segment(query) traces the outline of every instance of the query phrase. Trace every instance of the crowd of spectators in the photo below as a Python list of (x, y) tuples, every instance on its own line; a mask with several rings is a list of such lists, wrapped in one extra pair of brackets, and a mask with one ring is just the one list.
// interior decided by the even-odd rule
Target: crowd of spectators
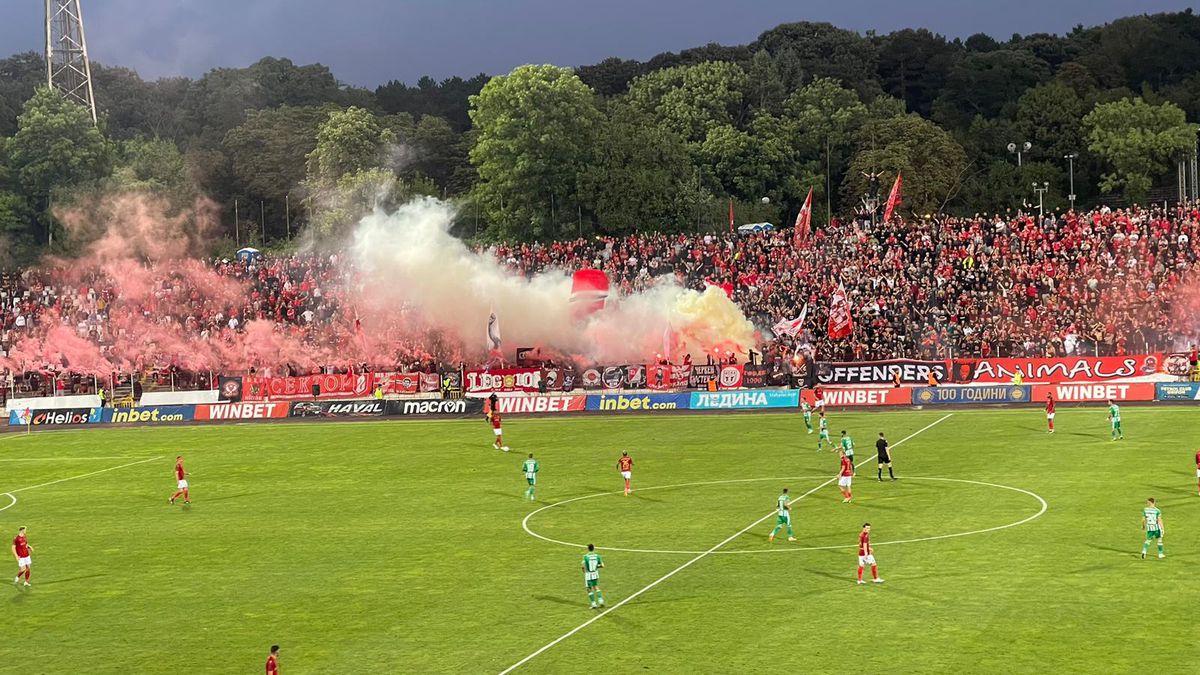
[[(1183, 349), (1200, 333), (1200, 206), (1157, 207), (1038, 216), (1027, 214), (931, 218), (873, 223), (865, 218), (832, 222), (799, 241), (791, 227), (756, 233), (651, 234), (483, 248), (516, 274), (532, 275), (549, 268), (605, 270), (615, 291), (626, 293), (646, 288), (669, 275), (686, 288), (722, 287), (765, 334), (760, 350), (777, 357), (804, 345), (820, 360), (928, 359), (1009, 356), (1111, 355)], [(127, 280), (116, 280), (112, 270), (47, 266), (0, 274), (0, 346), (11, 370), (32, 372), (39, 391), (87, 389), (87, 378), (53, 375), (72, 371), (71, 363), (29, 364), (47, 355), (13, 353), (21, 337), (53, 323), (151, 384), (210, 386), (211, 375), (166, 348), (140, 350), (137, 355), (115, 354), (149, 324), (162, 329), (144, 339), (166, 341), (171, 334), (219, 344), (256, 321), (316, 352), (338, 355), (358, 333), (357, 320), (343, 293), (355, 282), (337, 255), (296, 255), (285, 257), (210, 260), (143, 270), (145, 292), (118, 298)], [(428, 369), (458, 356), (443, 345), (415, 343), (410, 335), (391, 344), (378, 361), (340, 368)], [(850, 336), (832, 341), (825, 333), (831, 296), (840, 285), (846, 290), (855, 326)], [(804, 332), (793, 338), (774, 337), (769, 327), (797, 316), (808, 306)], [(306, 374), (313, 371), (285, 361), (268, 374)]]

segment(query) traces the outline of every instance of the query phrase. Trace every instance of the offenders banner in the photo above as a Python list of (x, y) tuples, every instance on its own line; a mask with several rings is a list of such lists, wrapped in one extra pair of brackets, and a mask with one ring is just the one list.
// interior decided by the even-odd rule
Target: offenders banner
[(1037, 385), (1032, 386), (1032, 397), (1037, 401), (1043, 401), (1049, 393), (1058, 402), (1082, 401), (1089, 402), (1100, 402), (1109, 400), (1120, 401), (1153, 401), (1155, 396), (1155, 384), (1147, 382), (1137, 383), (1104, 383)]
[(1031, 399), (1031, 385), (980, 386), (970, 385), (963, 386), (921, 387), (914, 388), (912, 392), (912, 403), (916, 405), (1015, 403), (1028, 403)]
[(511, 396), (498, 398), (497, 403), (500, 413), (506, 414), (578, 412), (586, 410), (586, 396), (581, 395), (567, 396)]
[(799, 404), (799, 390), (743, 390), (741, 391), (707, 392), (694, 392), (690, 394), (690, 408), (698, 410), (741, 409), (796, 408)]
[(1157, 383), (1155, 386), (1155, 400), (1162, 401), (1200, 401), (1200, 383), (1196, 382), (1184, 382), (1180, 383)]
[[(855, 387), (855, 388), (823, 388), (825, 404), (830, 407), (864, 407), (902, 405), (908, 405), (912, 403), (912, 388)], [(813, 390), (805, 389), (802, 393), (802, 399), (811, 405), (816, 401)]]
[(592, 411), (621, 412), (638, 412), (664, 410), (689, 409), (691, 393), (676, 393), (674, 394), (613, 394), (591, 395), (587, 396), (587, 410)]
[(290, 410), (290, 417), (370, 417), (383, 415), (385, 411), (385, 402), (381, 400), (373, 400), (345, 401), (304, 401), (292, 403)]
[(926, 384), (931, 373), (940, 382), (948, 381), (948, 369), (945, 361), (897, 360), (866, 362), (817, 362), (817, 382), (827, 385), (892, 384), (896, 373), (900, 374), (901, 382), (907, 384)]
[(955, 382), (992, 383), (1009, 383), (1019, 371), (1025, 383), (1091, 382), (1151, 375), (1160, 370), (1163, 359), (1161, 354), (1102, 357), (1020, 358), (999, 358), (960, 360), (954, 362)]
[(469, 398), (454, 399), (394, 400), (385, 401), (385, 416), (406, 416), (463, 417), (482, 416), (484, 405), (483, 399)]

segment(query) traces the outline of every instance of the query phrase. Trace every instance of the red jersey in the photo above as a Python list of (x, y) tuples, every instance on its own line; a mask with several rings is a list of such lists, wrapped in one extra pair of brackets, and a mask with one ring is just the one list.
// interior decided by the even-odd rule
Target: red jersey
[(501, 429), (501, 416), (498, 410), (494, 409), (491, 413), (491, 423), (494, 429)]
[(816, 401), (823, 401), (824, 397), (823, 391), (819, 388), (814, 390), (814, 396)]
[(1197, 451), (1196, 456), (1196, 460), (1197, 468), (1200, 469), (1200, 451)]
[(854, 471), (854, 465), (848, 457), (843, 456), (841, 459), (841, 471), (840, 475), (844, 477), (852, 476)]
[(267, 675), (278, 675), (279, 672), (276, 655), (270, 655), (266, 662), (265, 671)]
[(622, 456), (618, 461), (618, 466), (620, 471), (631, 471), (633, 463), (632, 458), (627, 456)]
[(14, 538), (13, 543), (18, 557), (30, 557), (30, 551), (28, 545), (26, 536), (22, 535), (19, 535)]
[(865, 531), (860, 533), (859, 542), (859, 550), (858, 555), (864, 556), (870, 554), (870, 543), (869, 539), (870, 537), (869, 532)]
[(1045, 407), (1046, 413), (1050, 414), (1055, 412), (1055, 403), (1053, 399), (1048, 399)]
[(182, 463), (177, 463), (175, 466), (175, 472), (178, 480), (183, 480), (185, 477), (185, 473), (184, 468)]

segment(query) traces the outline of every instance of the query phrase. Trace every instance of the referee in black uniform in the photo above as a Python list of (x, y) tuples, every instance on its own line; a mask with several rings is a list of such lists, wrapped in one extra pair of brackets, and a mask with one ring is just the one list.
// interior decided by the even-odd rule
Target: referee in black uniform
[(876, 442), (877, 454), (877, 476), (879, 481), (882, 481), (882, 470), (885, 464), (888, 470), (889, 475), (893, 481), (897, 479), (893, 472), (891, 460), (889, 452), (889, 444), (885, 437), (884, 433), (880, 431), (879, 438)]

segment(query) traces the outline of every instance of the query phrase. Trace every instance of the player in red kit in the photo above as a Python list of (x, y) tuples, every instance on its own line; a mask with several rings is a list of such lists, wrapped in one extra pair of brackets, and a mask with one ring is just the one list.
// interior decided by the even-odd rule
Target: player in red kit
[(633, 460), (629, 456), (627, 451), (623, 451), (621, 456), (618, 461), (617, 467), (624, 480), (624, 493), (627, 497), (632, 492), (631, 485), (631, 473), (633, 464)]
[(28, 544), (26, 534), (26, 527), (22, 526), (18, 530), (18, 532), (12, 543), (12, 551), (17, 561), (18, 567), (18, 573), (14, 580), (14, 584), (20, 584), (23, 576), (25, 587), (30, 587), (31, 563), (31, 556), (32, 548)]
[(186, 478), (187, 473), (184, 469), (182, 456), (177, 456), (174, 470), (177, 482), (177, 491), (169, 500), (169, 504), (174, 504), (176, 499), (182, 495), (184, 499), (184, 504), (190, 504), (188, 485)]
[(814, 410), (819, 413), (824, 411), (825, 405), (824, 393), (820, 386), (815, 387), (813, 392), (814, 398)]
[(855, 468), (853, 462), (846, 455), (844, 451), (839, 451), (840, 457), (840, 469), (838, 479), (838, 486), (844, 498), (842, 503), (849, 503), (852, 499), (851, 483)]
[(266, 675), (279, 675), (278, 659), (278, 655), (280, 647), (277, 645), (273, 645), (270, 649), (270, 653), (266, 662), (265, 669)]
[(1052, 395), (1048, 393), (1045, 409), (1048, 425), (1048, 433), (1054, 433), (1055, 402)]
[(1200, 494), (1200, 450), (1198, 450), (1195, 456), (1197, 473), (1198, 487), (1198, 494)]
[(486, 416), (490, 422), (494, 432), (495, 440), (493, 448), (507, 452), (511, 449), (503, 444), (502, 435), (502, 422), (498, 404), (498, 396), (493, 393), (488, 400), (489, 404)]
[(864, 523), (859, 539), (858, 555), (857, 584), (863, 584), (863, 574), (864, 566), (869, 565), (874, 583), (882, 583), (885, 581), (878, 576), (877, 567), (873, 554), (873, 549), (870, 542), (870, 523)]

